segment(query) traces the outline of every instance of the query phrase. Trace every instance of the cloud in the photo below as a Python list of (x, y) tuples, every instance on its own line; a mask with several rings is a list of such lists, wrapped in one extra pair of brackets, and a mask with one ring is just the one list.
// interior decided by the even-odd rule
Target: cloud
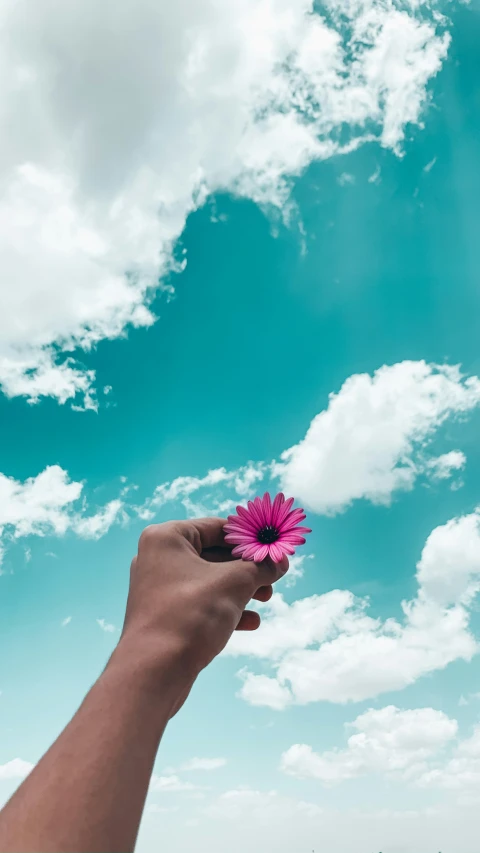
[(429, 460), (426, 466), (433, 480), (441, 480), (450, 478), (453, 472), (458, 471), (464, 468), (466, 463), (466, 458), (463, 452), (457, 450), (446, 453), (436, 458)]
[(283, 710), (291, 701), (292, 697), (289, 689), (280, 683), (277, 679), (261, 674), (257, 675), (250, 672), (246, 668), (238, 672), (239, 677), (244, 679), (244, 683), (239, 695), (246, 701), (255, 706), (265, 706), (275, 710)]
[(267, 823), (289, 817), (313, 818), (322, 814), (322, 809), (316, 804), (287, 797), (274, 790), (261, 791), (246, 787), (229, 790), (224, 792), (204, 810), (205, 814), (215, 819), (236, 821), (246, 818)]
[(434, 529), (427, 539), (417, 566), (417, 594), (413, 600), (402, 602), (403, 619), (375, 619), (368, 614), (369, 602), (348, 591), (337, 590), (288, 603), (277, 592), (269, 602), (258, 606), (262, 614), (262, 624), (254, 636), (235, 634), (226, 647), (225, 655), (245, 655), (270, 663), (272, 675), (252, 673), (245, 666), (238, 672), (243, 682), (240, 695), (251, 704), (264, 705), (279, 710), (292, 703), (301, 704), (318, 701), (339, 702), (360, 701), (391, 691), (400, 690), (427, 674), (446, 667), (451, 662), (460, 659), (469, 661), (479, 648), (469, 626), (469, 608), (479, 587), (480, 571), (480, 512), (454, 519)]
[(430, 601), (443, 607), (458, 604), (470, 605), (480, 588), (480, 509), (473, 513), (454, 519), (434, 529), (428, 538), (417, 566), (417, 579), (420, 586), (420, 595), (423, 601)]
[(287, 587), (291, 587), (295, 585), (297, 581), (303, 577), (305, 572), (305, 561), (314, 559), (315, 554), (296, 554), (296, 555), (289, 557), (289, 571), (284, 577), (283, 582)]
[[(281, 454), (281, 462), (249, 462), (238, 469), (229, 471), (223, 467), (210, 470), (203, 476), (182, 476), (158, 486), (152, 495), (134, 509), (141, 519), (151, 520), (159, 509), (168, 503), (180, 503), (189, 516), (224, 515), (235, 511), (235, 503), (244, 501), (265, 488), (276, 489), (278, 478), (285, 492), (294, 495), (312, 511), (322, 514), (332, 514), (344, 511), (354, 500), (365, 499), (377, 504), (389, 504), (397, 491), (412, 489), (418, 477), (440, 482), (466, 466), (466, 456), (461, 450), (453, 450), (438, 456), (432, 454), (431, 443), (437, 431), (448, 419), (467, 415), (480, 404), (480, 380), (477, 376), (464, 377), (457, 366), (439, 366), (418, 362), (405, 361), (391, 366), (382, 366), (372, 376), (365, 374), (349, 376), (337, 394), (330, 394), (328, 407), (314, 418), (304, 439)], [(300, 556), (289, 578), (296, 578), (305, 557)]]
[(430, 172), (433, 167), (434, 167), (437, 161), (437, 157), (435, 156), (432, 160), (427, 163), (423, 168), (423, 171), (426, 173)]
[(64, 618), (61, 623), (61, 627), (65, 627), (70, 624), (71, 620), (72, 622), (72, 618), (73, 617), (69, 616), (65, 618)]
[(50, 395), (61, 403), (77, 398), (77, 407), (96, 408), (95, 373), (73, 358), (76, 348), (87, 350), (99, 340), (117, 338), (130, 327), (147, 327), (155, 321), (150, 301), (174, 263), (172, 250), (190, 212), (201, 205), (208, 194), (223, 189), (281, 209), (287, 203), (290, 181), (312, 162), (352, 149), (370, 139), (399, 152), (408, 123), (420, 124), (429, 82), (441, 67), (449, 45), (445, 19), (421, 1), (410, 9), (386, 0), (346, 3), (331, 0), (323, 17), (310, 0), (241, 0), (233, 5), (206, 0), (183, 0), (173, 5), (140, 0), (123, 0), (121, 15), (112, 14), (111, 3), (101, 6), (93, 0), (47, 0), (33, 5), (26, 0), (6, 1), (1, 8), (1, 139), (0, 263), (4, 282), (0, 299), (0, 384), (6, 396), (24, 396), (31, 402)]
[(166, 814), (178, 811), (180, 807), (176, 806), (161, 807), (157, 804), (153, 803), (148, 803), (145, 808), (145, 813), (150, 814)]
[(416, 780), (416, 784), (422, 788), (439, 788), (451, 791), (463, 791), (470, 792), (477, 797), (480, 783), (480, 724), (477, 724), (471, 737), (460, 742), (457, 746), (452, 757), (442, 765), (426, 769)]
[(115, 625), (112, 624), (107, 622), (104, 618), (100, 618), (102, 619), (96, 619), (96, 621), (99, 626), (104, 632), (109, 633), (113, 633), (117, 630), (115, 626)]
[(177, 792), (190, 791), (194, 790), (196, 786), (189, 782), (184, 782), (175, 774), (164, 776), (159, 776), (154, 774), (151, 779), (150, 788), (150, 792), (160, 792), (164, 793), (169, 792)]
[(204, 758), (194, 757), (182, 765), (180, 769), (183, 771), (212, 771), (224, 767), (227, 763), (226, 759), (222, 757), (218, 758)]
[[(172, 502), (179, 502), (184, 508), (189, 516), (204, 516), (214, 514), (224, 515), (234, 511), (236, 502), (231, 497), (232, 493), (236, 495), (237, 499), (244, 499), (252, 496), (255, 486), (264, 478), (267, 468), (266, 464), (261, 462), (257, 463), (250, 462), (234, 471), (227, 471), (224, 467), (208, 471), (204, 477), (186, 476), (181, 476), (172, 481), (157, 486), (152, 496), (136, 509), (137, 514), (146, 521), (154, 517), (156, 511), (167, 503)], [(201, 500), (194, 502), (191, 496), (200, 491), (202, 492)]]
[(357, 717), (348, 727), (356, 732), (349, 737), (346, 749), (329, 751), (321, 754), (315, 753), (309, 745), (296, 743), (281, 756), (281, 768), (285, 773), (302, 778), (314, 777), (326, 785), (332, 785), (371, 773), (379, 773), (407, 778), (423, 767), (426, 760), (435, 755), (457, 735), (458, 723), (442, 712), (429, 708), (401, 711), (393, 705), (376, 710), (371, 709)]
[(340, 186), (353, 185), (355, 184), (355, 176), (347, 172), (343, 172), (338, 178), (337, 181)]
[(469, 412), (480, 404), (480, 380), (475, 376), (464, 378), (458, 367), (429, 365), (422, 361), (416, 362), (406, 361), (378, 369), (373, 376), (362, 374), (350, 376), (337, 394), (330, 395), (328, 408), (315, 417), (302, 441), (283, 453), (281, 465), (277, 468), (284, 490), (296, 496), (314, 512), (331, 514), (344, 511), (354, 500), (365, 498), (377, 504), (389, 504), (395, 491), (411, 489), (420, 473), (432, 470), (434, 477), (444, 477), (464, 464), (464, 456), (458, 451), (442, 456), (433, 463), (424, 458), (424, 448), (434, 433), (448, 418)]
[(35, 765), (20, 758), (16, 758), (3, 765), (0, 765), (0, 780), (21, 779), (25, 778), (30, 773), (34, 766)]
[(113, 501), (95, 514), (89, 516), (85, 515), (86, 504), (78, 506), (84, 485), (80, 482), (71, 481), (67, 472), (58, 465), (52, 465), (36, 476), (21, 482), (0, 472), (0, 542), (4, 544), (9, 541), (31, 535), (42, 536), (51, 535), (62, 536), (69, 530), (84, 538), (98, 538), (106, 533), (110, 526), (120, 517), (122, 506), (121, 501)]
[(81, 517), (75, 520), (73, 526), (76, 533), (83, 538), (90, 539), (98, 539), (107, 533), (110, 528), (123, 514), (123, 501), (116, 499), (111, 501), (101, 510), (92, 516), (86, 517)]

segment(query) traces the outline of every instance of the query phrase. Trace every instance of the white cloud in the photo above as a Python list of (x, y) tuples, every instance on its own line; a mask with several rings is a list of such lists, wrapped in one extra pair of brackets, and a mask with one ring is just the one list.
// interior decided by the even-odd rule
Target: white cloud
[(87, 539), (98, 539), (107, 533), (111, 526), (123, 516), (123, 501), (116, 499), (109, 502), (102, 510), (91, 516), (77, 518), (72, 526), (77, 535)]
[[(283, 464), (277, 467), (285, 491), (296, 495), (309, 508), (319, 513), (343, 512), (355, 499), (365, 498), (377, 504), (389, 504), (395, 491), (412, 489), (418, 475), (428, 467), (424, 452), (425, 444), (447, 418), (469, 412), (480, 403), (480, 380), (476, 377), (463, 378), (458, 367), (428, 365), (424, 362), (405, 362), (382, 367), (371, 376), (367, 374), (349, 376), (338, 394), (330, 394), (329, 407), (314, 418), (304, 439), (282, 455)], [(444, 475), (463, 464), (463, 455), (456, 450), (453, 454), (446, 454), (434, 463), (434, 474), (438, 477), (439, 466)]]
[(165, 776), (159, 776), (154, 774), (151, 779), (150, 788), (150, 792), (160, 792), (164, 793), (169, 792), (177, 792), (190, 791), (194, 790), (196, 786), (189, 782), (182, 781), (176, 774)]
[(21, 779), (25, 778), (30, 773), (34, 766), (35, 765), (20, 758), (16, 758), (3, 765), (0, 765), (0, 780)]
[(224, 654), (248, 656), (270, 662), (272, 675), (252, 673), (244, 667), (239, 674), (243, 682), (240, 695), (250, 703), (280, 709), (292, 703), (303, 704), (315, 701), (343, 702), (364, 700), (386, 692), (402, 689), (422, 676), (445, 667), (456, 659), (470, 660), (479, 648), (469, 626), (469, 608), (479, 587), (480, 569), (480, 513), (475, 513), (450, 521), (432, 531), (426, 542), (417, 567), (418, 592), (413, 600), (402, 603), (403, 619), (374, 619), (368, 613), (369, 602), (348, 591), (334, 590), (325, 594), (312, 596), (287, 604), (278, 592), (268, 603), (259, 606), (263, 621), (255, 635), (234, 634)]
[(66, 532), (71, 523), (69, 510), (82, 493), (82, 483), (70, 481), (67, 472), (55, 465), (48, 467), (35, 477), (28, 478), (23, 483), (0, 473), (0, 530), (11, 529), (15, 537), (31, 535), (44, 535), (47, 531), (60, 535)]
[(469, 605), (480, 588), (480, 510), (468, 515), (453, 519), (434, 529), (428, 538), (417, 567), (417, 576), (422, 598), (444, 606), (459, 603)]
[(437, 480), (447, 479), (452, 476), (453, 472), (458, 471), (464, 468), (466, 463), (466, 458), (463, 452), (457, 450), (446, 453), (436, 458), (429, 460), (426, 467), (430, 472), (432, 479)]
[[(181, 503), (189, 516), (198, 517), (214, 514), (224, 515), (234, 511), (236, 502), (226, 496), (233, 493), (240, 499), (244, 500), (252, 495), (255, 487), (264, 477), (267, 470), (265, 463), (250, 463), (232, 471), (228, 471), (224, 468), (212, 469), (203, 477), (187, 476), (181, 476), (172, 481), (159, 485), (151, 496), (136, 510), (140, 517), (149, 520), (154, 516), (156, 510), (168, 502), (177, 502)], [(203, 493), (200, 501), (193, 501), (191, 496), (200, 491)]]
[(471, 737), (460, 742), (454, 752), (453, 757), (439, 766), (430, 768), (420, 775), (416, 782), (420, 788), (441, 788), (453, 791), (470, 791), (478, 797), (478, 793), (480, 782), (480, 725), (477, 725)]
[(104, 632), (109, 633), (114, 633), (116, 630), (116, 626), (108, 622), (103, 618), (99, 619), (96, 619), (96, 621), (99, 626)]
[(284, 577), (283, 582), (287, 587), (291, 587), (295, 585), (297, 581), (303, 577), (305, 572), (305, 561), (314, 559), (315, 554), (297, 554), (289, 558), (289, 571)]
[(81, 482), (71, 481), (66, 471), (57, 465), (46, 467), (43, 472), (22, 482), (0, 472), (0, 542), (4, 543), (30, 535), (42, 536), (51, 535), (62, 536), (69, 530), (84, 538), (98, 538), (106, 533), (109, 528), (120, 515), (122, 508), (121, 501), (113, 501), (93, 515), (85, 516), (86, 504), (77, 506), (84, 486)]
[[(377, 369), (372, 376), (365, 374), (349, 376), (337, 394), (330, 394), (328, 407), (314, 418), (304, 439), (281, 454), (281, 462), (248, 462), (245, 466), (229, 471), (223, 467), (210, 470), (203, 476), (182, 476), (160, 485), (135, 511), (143, 520), (152, 520), (157, 509), (170, 502), (180, 503), (189, 516), (226, 515), (235, 511), (236, 504), (259, 492), (262, 481), (268, 481), (274, 490), (278, 479), (286, 492), (294, 495), (308, 508), (324, 515), (343, 511), (355, 500), (363, 498), (377, 504), (389, 504), (396, 491), (412, 489), (419, 476), (435, 481), (446, 480), (466, 465), (466, 456), (461, 450), (452, 450), (437, 456), (433, 455), (431, 445), (435, 434), (447, 419), (464, 416), (480, 405), (480, 380), (477, 376), (463, 377), (458, 366), (440, 366), (406, 361)], [(286, 579), (287, 584), (298, 578), (305, 556), (297, 556), (292, 562), (293, 570)]]
[(426, 173), (430, 172), (431, 170), (435, 165), (437, 161), (437, 157), (436, 156), (424, 166), (423, 171)]
[(61, 627), (66, 627), (72, 621), (72, 617), (71, 616), (67, 616), (69, 617), (64, 618), (61, 623)]
[(281, 756), (281, 769), (288, 774), (302, 778), (315, 777), (328, 786), (371, 773), (380, 773), (407, 778), (422, 768), (425, 761), (439, 752), (445, 745), (456, 737), (458, 724), (442, 712), (429, 708), (401, 711), (393, 705), (377, 710), (371, 709), (357, 717), (348, 727), (356, 732), (349, 737), (346, 749), (329, 751), (321, 754), (315, 753), (308, 744), (295, 744)]
[(284, 204), (289, 192), (286, 178), (299, 174), (312, 160), (325, 158), (375, 138), (383, 145), (399, 151), (407, 123), (419, 123), (429, 81), (440, 68), (449, 44), (444, 19), (420, 2), (410, 9), (386, 0), (328, 3), (328, 22), (314, 8), (312, 0), (240, 0), (236, 4), (183, 0), (173, 5), (140, 0), (123, 0), (121, 16), (92, 0), (47, 0), (33, 5), (26, 0), (5, 0), (0, 13), (1, 76), (1, 142), (0, 263), (4, 282), (0, 298), (0, 384), (7, 396), (23, 395), (32, 402), (47, 394), (63, 402), (78, 396), (85, 407), (95, 407), (94, 374), (67, 356), (77, 347), (87, 349), (98, 340), (118, 337), (130, 326), (148, 326), (155, 320), (148, 306), (159, 280), (172, 265), (172, 245), (183, 230), (188, 212), (201, 205), (208, 192), (225, 188), (261, 203)]
[(204, 758), (194, 757), (182, 765), (180, 769), (183, 771), (212, 771), (224, 767), (227, 763), (226, 759), (222, 757), (216, 758)]
[(337, 181), (340, 186), (353, 185), (355, 184), (355, 176), (349, 173), (345, 172), (338, 177)]
[(277, 710), (283, 710), (291, 701), (291, 695), (290, 690), (276, 679), (262, 674), (256, 675), (245, 669), (238, 673), (241, 678), (244, 678), (244, 683), (239, 695), (246, 701), (255, 706), (265, 706)]
[(218, 798), (205, 808), (204, 813), (210, 817), (222, 820), (229, 820), (236, 821), (246, 818), (264, 823), (270, 823), (275, 820), (298, 816), (305, 818), (313, 818), (322, 814), (322, 809), (316, 804), (287, 797), (274, 790), (266, 791), (260, 791), (246, 787), (225, 791)]

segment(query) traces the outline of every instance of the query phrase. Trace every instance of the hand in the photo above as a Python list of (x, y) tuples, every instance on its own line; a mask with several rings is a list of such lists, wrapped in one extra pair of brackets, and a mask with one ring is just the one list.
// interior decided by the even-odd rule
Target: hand
[(278, 565), (268, 560), (260, 564), (232, 559), (230, 546), (225, 544), (223, 530), (225, 519), (207, 518), (172, 522), (147, 527), (140, 536), (137, 555), (131, 563), (130, 587), (124, 626), (119, 648), (135, 648), (135, 655), (147, 656), (149, 664), (155, 668), (155, 661), (164, 661), (165, 653), (174, 655), (184, 675), (185, 682), (172, 713), (176, 712), (186, 697), (198, 673), (222, 651), (234, 630), (254, 630), (259, 627), (260, 617), (255, 611), (244, 610), (251, 598), (266, 602), (272, 595), (272, 584), (286, 573), (288, 566), (287, 557)]

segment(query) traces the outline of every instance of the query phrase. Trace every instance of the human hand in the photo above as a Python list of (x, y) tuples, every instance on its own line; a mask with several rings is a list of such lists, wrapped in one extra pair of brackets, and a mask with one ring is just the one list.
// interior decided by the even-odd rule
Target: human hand
[(140, 536), (137, 555), (131, 564), (130, 585), (124, 627), (118, 648), (127, 648), (154, 669), (156, 660), (162, 666), (166, 654), (174, 657), (184, 677), (181, 693), (175, 703), (173, 714), (180, 707), (198, 673), (222, 651), (234, 630), (255, 630), (260, 625), (260, 617), (256, 612), (245, 609), (251, 599), (266, 601), (272, 596), (272, 584), (287, 572), (288, 558), (277, 564), (267, 560), (260, 564), (232, 559), (230, 546), (225, 543), (223, 530), (225, 519), (207, 518), (171, 522), (147, 527)]

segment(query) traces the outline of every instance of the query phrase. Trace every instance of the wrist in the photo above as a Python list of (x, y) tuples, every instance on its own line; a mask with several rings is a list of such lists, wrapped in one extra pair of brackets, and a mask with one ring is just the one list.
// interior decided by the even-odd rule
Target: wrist
[(175, 707), (180, 696), (191, 687), (198, 673), (193, 667), (187, 651), (177, 639), (168, 637), (151, 637), (144, 633), (135, 634), (127, 631), (121, 638), (109, 661), (106, 671), (113, 673), (124, 682), (149, 694), (153, 700), (168, 703)]

